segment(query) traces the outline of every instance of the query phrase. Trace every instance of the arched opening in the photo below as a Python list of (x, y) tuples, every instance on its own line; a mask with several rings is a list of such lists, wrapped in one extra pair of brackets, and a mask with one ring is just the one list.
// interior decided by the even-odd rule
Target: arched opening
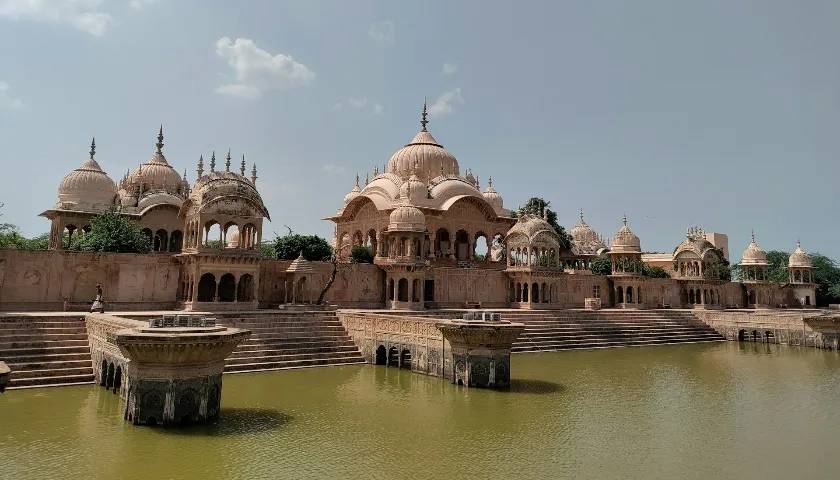
[(187, 390), (179, 397), (175, 407), (175, 419), (179, 421), (183, 424), (190, 424), (197, 418), (198, 410), (198, 403), (195, 395), (191, 390)]
[(117, 366), (115, 371), (115, 375), (113, 388), (113, 392), (116, 393), (120, 389), (122, 382), (122, 370), (121, 366)]
[(237, 224), (229, 223), (225, 225), (223, 236), (223, 241), (224, 243), (223, 248), (240, 248), (242, 245), (241, 233)]
[(309, 302), (309, 298), (307, 286), (307, 277), (302, 277), (296, 281), (294, 288), (294, 301), (301, 304)]
[(420, 300), (420, 291), (421, 289), (420, 284), (420, 280), (415, 278), (412, 282), (412, 302), (419, 302)]
[(411, 369), (411, 352), (407, 349), (403, 349), (400, 355), (400, 368)]
[(693, 305), (694, 303), (695, 305), (695, 294), (694, 289), (690, 289), (688, 295), (689, 303)]
[(106, 385), (106, 389), (110, 389), (113, 387), (114, 379), (114, 375), (115, 371), (113, 363), (109, 363), (108, 366), (107, 370)]
[(434, 293), (434, 279), (426, 280), (425, 279), (424, 284), (423, 293), (424, 301), (428, 302), (432, 302), (435, 300)]
[(387, 361), (387, 356), (386, 349), (383, 345), (379, 345), (376, 350), (375, 365), (386, 365)]
[(754, 343), (755, 342), (760, 338), (758, 331), (754, 330), (751, 333), (751, 339)]
[(546, 283), (542, 283), (541, 286), (540, 290), (542, 293), (542, 300), (541, 298), (542, 303), (548, 303), (549, 301), (550, 295), (547, 291), (547, 287)]
[(153, 250), (157, 252), (164, 252), (168, 250), (169, 243), (168, 242), (168, 235), (166, 230), (160, 229), (155, 232), (153, 240)]
[(623, 288), (624, 287), (618, 286), (616, 290), (616, 302), (620, 304), (625, 302), (624, 301), (624, 293)]
[(436, 255), (439, 257), (442, 257), (450, 254), (450, 236), (448, 230), (441, 228), (436, 231), (435, 242)]
[(493, 236), (492, 241), (490, 245), (488, 254), (491, 261), (496, 261), (507, 262), (507, 257), (506, 252), (504, 244), (504, 238), (502, 234), (498, 233)]
[(204, 273), (199, 280), (197, 301), (202, 302), (213, 302), (216, 294), (216, 283), (215, 276), (211, 273)]
[(746, 331), (742, 329), (738, 331), (738, 341), (742, 341), (746, 340)]
[(344, 233), (339, 237), (338, 248), (338, 257), (343, 261), (348, 260), (351, 252), (350, 237), (349, 233)]
[(764, 341), (767, 343), (772, 343), (772, 342), (774, 339), (774, 334), (773, 332), (768, 330), (764, 332)]
[(107, 361), (103, 359), (101, 364), (100, 377), (100, 386), (106, 386), (107, 382), (107, 374), (108, 366)]
[(403, 278), (398, 281), (398, 301), (403, 302), (408, 302), (408, 283), (407, 279)]
[(393, 301), (394, 299), (394, 282), (393, 278), (388, 280), (387, 289), (387, 297), (389, 301)]
[(522, 287), (521, 283), (516, 283), (515, 290), (515, 301), (517, 302), (521, 302), (522, 300)]
[(480, 261), (489, 260), (490, 248), (486, 234), (480, 232), (476, 236), (474, 246), (473, 256), (475, 260)]
[(391, 347), (388, 351), (388, 366), (399, 367), (399, 350), (395, 347)]
[(539, 303), (540, 301), (540, 289), (539, 284), (535, 282), (535, 283), (532, 284), (531, 289), (531, 302), (534, 303)]
[(365, 244), (370, 250), (374, 256), (378, 255), (376, 235), (376, 230), (372, 229), (368, 231), (366, 239)]
[(220, 278), (218, 288), (218, 296), (220, 302), (233, 302), (236, 298), (236, 281), (234, 275), (230, 273), (226, 273)]
[(183, 241), (183, 233), (179, 230), (175, 230), (170, 235), (168, 251), (171, 252), (177, 253), (182, 251)]
[(205, 247), (216, 248), (222, 248), (222, 237), (221, 228), (219, 224), (213, 221), (212, 221), (205, 224), (203, 244)]
[(794, 281), (798, 283), (801, 282), (801, 272), (798, 270), (797, 269), (794, 273)]
[(633, 303), (633, 287), (629, 285), (626, 289), (626, 302), (624, 303)]
[(244, 302), (248, 302), (253, 300), (253, 276), (249, 274), (243, 274), (240, 278), (237, 287), (237, 301)]
[(522, 296), (521, 301), (527, 303), (529, 300), (529, 291), (528, 293), (529, 285), (525, 282), (522, 287)]
[(456, 259), (459, 261), (465, 261), (469, 259), (469, 236), (467, 232), (463, 230), (456, 231), (455, 246)]
[(361, 231), (357, 231), (353, 234), (352, 241), (352, 246), (359, 246), (363, 245), (363, 240), (362, 233)]

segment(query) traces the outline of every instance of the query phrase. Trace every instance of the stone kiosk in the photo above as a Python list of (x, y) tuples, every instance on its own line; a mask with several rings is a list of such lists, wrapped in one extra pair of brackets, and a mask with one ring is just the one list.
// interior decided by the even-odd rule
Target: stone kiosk
[(479, 315), (464, 314), (465, 320), (453, 320), (435, 323), (445, 340), (449, 342), (454, 368), (449, 372), (453, 383), (471, 387), (492, 388), (505, 388), (510, 386), (510, 356), (512, 344), (524, 329), (524, 325), (501, 320), (499, 314), (485, 313), (485, 319), (488, 315), (492, 320), (482, 320)]

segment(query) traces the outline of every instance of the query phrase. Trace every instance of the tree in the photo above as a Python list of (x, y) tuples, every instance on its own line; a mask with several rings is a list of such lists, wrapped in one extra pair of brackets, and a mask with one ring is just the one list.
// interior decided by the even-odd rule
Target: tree
[(272, 241), (264, 241), (259, 245), (260, 257), (268, 259), (275, 259), (276, 257), (275, 243)]
[(656, 266), (650, 266), (646, 264), (642, 264), (642, 275), (646, 277), (653, 278), (671, 278), (667, 271), (660, 267)]
[(361, 245), (357, 245), (352, 247), (350, 254), (350, 259), (352, 263), (373, 263), (373, 253), (371, 248), (366, 246)]
[(139, 224), (135, 221), (114, 211), (109, 211), (97, 215), (91, 219), (89, 232), (80, 235), (73, 240), (70, 249), (80, 251), (110, 252), (117, 253), (148, 253), (151, 249), (151, 239), (143, 233)]
[(817, 285), (816, 290), (816, 303), (820, 306), (825, 306), (829, 304), (836, 304), (840, 303), (840, 268), (835, 261), (826, 256), (816, 253), (810, 254), (813, 268), (812, 275), (813, 282)]
[(557, 234), (560, 238), (560, 243), (562, 248), (567, 249), (571, 248), (571, 236), (566, 232), (565, 228), (558, 223), (558, 214), (549, 208), (550, 203), (539, 197), (531, 197), (526, 203), (519, 208), (518, 215), (530, 214), (533, 215), (542, 216), (545, 211), (545, 216), (547, 221), (554, 229)]
[(767, 259), (769, 264), (767, 272), (767, 277), (770, 281), (778, 283), (785, 284), (789, 282), (789, 273), (787, 267), (790, 254), (784, 251), (772, 250), (767, 253)]
[(593, 260), (590, 264), (590, 268), (593, 274), (598, 275), (608, 275), (612, 274), (612, 265), (611, 260), (607, 257), (600, 257)]
[(37, 250), (46, 250), (49, 246), (49, 235), (45, 233), (32, 238), (27, 238), (20, 234), (16, 226), (11, 224), (0, 224), (0, 249), (9, 249), (28, 250), (32, 251)]
[(313, 261), (325, 261), (330, 259), (332, 252), (332, 248), (326, 240), (316, 235), (308, 235), (290, 234), (285, 236), (276, 238), (274, 242), (274, 247), (277, 259), (291, 260), (296, 259), (302, 251), (305, 259)]

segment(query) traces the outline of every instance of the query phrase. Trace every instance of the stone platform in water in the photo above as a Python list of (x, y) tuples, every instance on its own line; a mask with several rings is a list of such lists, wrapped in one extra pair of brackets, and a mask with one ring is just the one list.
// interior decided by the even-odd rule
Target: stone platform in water
[(0, 392), (4, 391), (9, 381), (11, 374), (11, 370), (4, 362), (0, 361)]
[(452, 320), (435, 323), (435, 325), (449, 344), (454, 368), (448, 371), (447, 378), (456, 384), (472, 387), (491, 388), (504, 388), (510, 386), (510, 357), (512, 344), (526, 327), (522, 324), (499, 320), (490, 321), (476, 320)]

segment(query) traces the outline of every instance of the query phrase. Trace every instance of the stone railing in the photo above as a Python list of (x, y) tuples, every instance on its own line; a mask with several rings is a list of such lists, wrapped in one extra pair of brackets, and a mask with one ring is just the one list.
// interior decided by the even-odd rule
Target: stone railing
[(694, 311), (694, 315), (729, 340), (735, 341), (739, 340), (756, 341), (831, 349), (840, 349), (840, 316), (826, 312), (812, 311), (806, 312), (770, 310), (744, 311)]
[[(148, 323), (112, 315), (96, 313), (91, 313), (86, 315), (85, 323), (89, 341), (95, 379), (99, 385), (111, 388), (120, 388), (123, 397), (128, 384), (124, 380), (128, 359), (124, 357), (115, 341), (117, 331), (127, 329), (145, 327)], [(116, 374), (118, 369), (120, 375)]]

